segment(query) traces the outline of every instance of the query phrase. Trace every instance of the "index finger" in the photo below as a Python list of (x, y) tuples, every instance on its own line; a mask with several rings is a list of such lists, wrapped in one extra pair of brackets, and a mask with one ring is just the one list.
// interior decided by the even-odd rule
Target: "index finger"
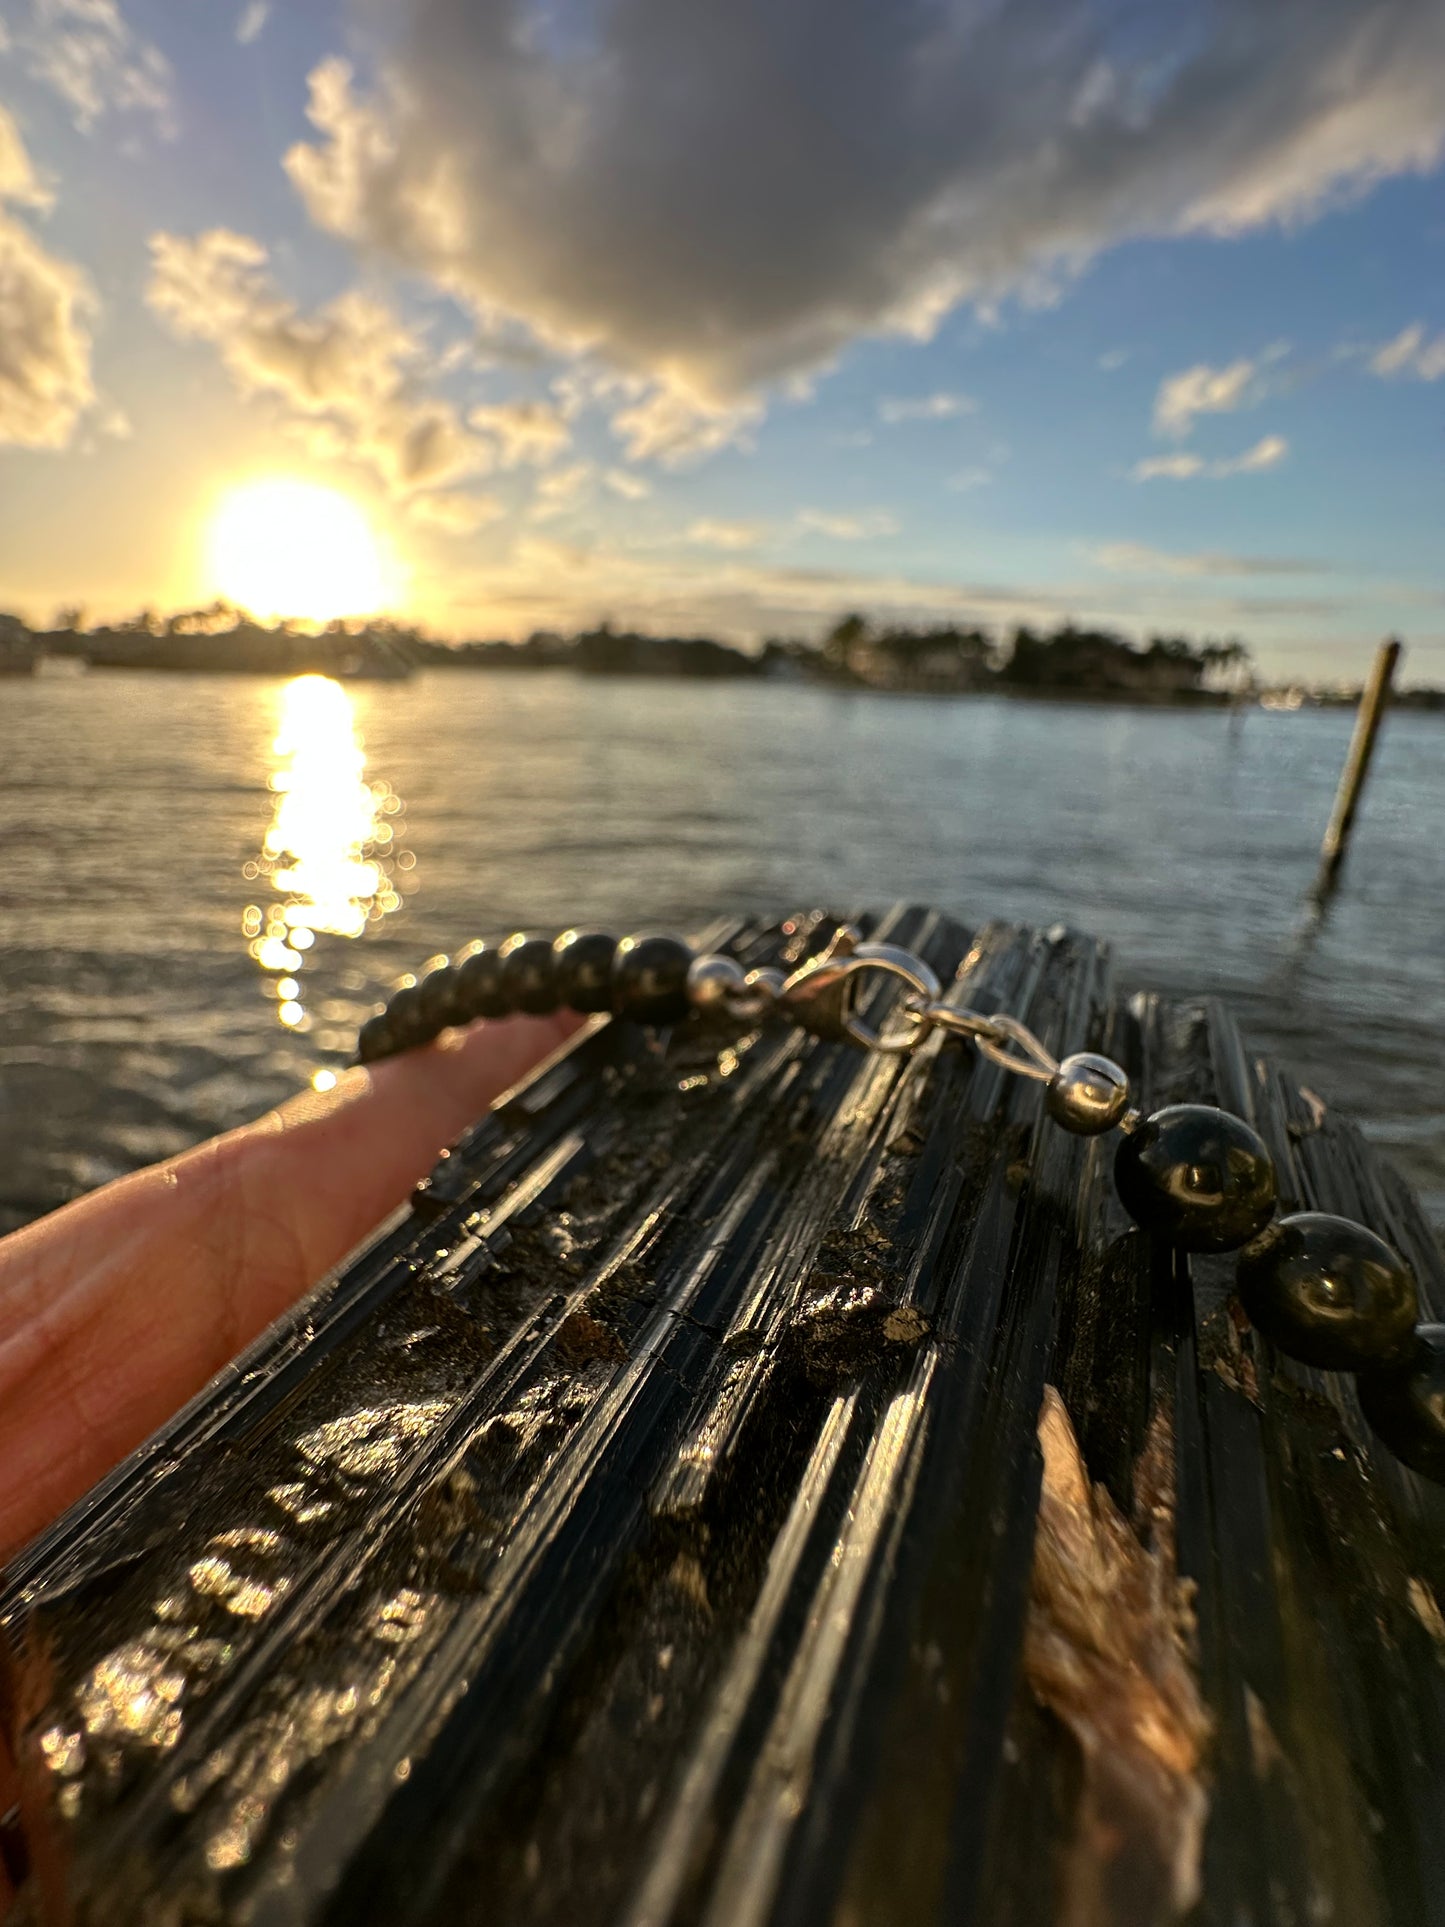
[(575, 1031), (581, 1019), (517, 1017), (445, 1034), (431, 1048), (345, 1072), (330, 1092), (302, 1094), (258, 1121), (107, 1186), (0, 1241), (0, 1461), (8, 1470), (0, 1492), (0, 1554), (16, 1549), (156, 1428), (405, 1198), (438, 1156), (495, 1098)]

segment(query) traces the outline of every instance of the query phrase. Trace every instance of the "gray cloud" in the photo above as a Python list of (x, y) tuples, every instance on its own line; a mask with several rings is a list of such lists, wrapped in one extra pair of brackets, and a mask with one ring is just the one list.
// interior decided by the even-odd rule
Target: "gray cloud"
[[(342, 62), (327, 61), (311, 77), (315, 139), (287, 155), (291, 177), (318, 223), (417, 269), (473, 307), (484, 326), (520, 319), (555, 346), (583, 347), (675, 394), (719, 404), (831, 359), (861, 333), (928, 334), (957, 302), (1048, 290), (1106, 246), (1134, 236), (1231, 233), (1302, 216), (1389, 175), (1435, 164), (1445, 135), (1445, 7), (1424, 0), (1224, 0), (1188, 16), (1123, 0), (1014, 0), (1007, 6), (953, 0), (840, 0), (823, 11), (803, 0), (720, 7), (715, 0), (624, 0), (583, 12), (526, 0), (421, 0), (374, 84), (359, 90)], [(680, 427), (646, 417), (629, 430), (640, 454), (679, 448)]]
[[(1272, 598), (1214, 594), (1208, 584), (1181, 585), (1175, 578), (1158, 584), (1074, 581), (1043, 589), (1001, 581), (920, 579), (902, 571), (795, 566), (773, 561), (751, 548), (630, 551), (594, 539), (561, 543), (531, 536), (477, 569), (449, 572), (446, 609), (449, 623), (486, 621), (494, 632), (524, 633), (534, 626), (573, 628), (609, 613), (620, 622), (676, 632), (706, 631), (751, 641), (770, 633), (818, 634), (848, 608), (864, 608), (883, 622), (1049, 623), (1083, 615), (1138, 635), (1179, 629), (1181, 620), (1202, 631), (1227, 629), (1246, 617), (1265, 626), (1267, 652), (1276, 653), (1283, 624), (1296, 619), (1357, 625), (1365, 605), (1355, 595)], [(1319, 631), (1310, 644), (1318, 667)]]
[(42, 209), (50, 198), (38, 183), (12, 119), (0, 106), (0, 443), (33, 448), (59, 448), (69, 444), (80, 416), (96, 401), (91, 378), (91, 341), (85, 319), (92, 300), (87, 280), (76, 267), (46, 251), (28, 225), (7, 207)]
[(1167, 551), (1132, 541), (1122, 541), (1099, 546), (1089, 551), (1092, 560), (1111, 573), (1146, 576), (1161, 575), (1208, 577), (1297, 576), (1333, 573), (1330, 563), (1300, 558), (1237, 555), (1218, 552), (1189, 552)]

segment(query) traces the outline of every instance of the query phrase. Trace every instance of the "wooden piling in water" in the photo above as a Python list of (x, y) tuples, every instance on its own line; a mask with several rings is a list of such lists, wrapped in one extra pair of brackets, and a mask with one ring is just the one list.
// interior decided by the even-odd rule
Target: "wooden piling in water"
[(1321, 851), (1321, 866), (1316, 888), (1321, 893), (1333, 887), (1346, 853), (1359, 802), (1365, 784), (1402, 645), (1398, 639), (1392, 637), (1381, 644), (1368, 681), (1361, 696), (1349, 751)]

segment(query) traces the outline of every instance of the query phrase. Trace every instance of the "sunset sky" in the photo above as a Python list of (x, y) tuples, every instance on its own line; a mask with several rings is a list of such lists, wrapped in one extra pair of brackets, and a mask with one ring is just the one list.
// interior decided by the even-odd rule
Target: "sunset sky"
[(38, 619), (78, 602), (95, 618), (217, 593), (216, 519), (244, 485), (270, 479), (338, 490), (367, 520), (381, 555), (357, 594), (450, 635), (493, 636), (612, 618), (669, 631), (811, 635), (850, 606), (907, 618), (1089, 620), (1245, 637), (1266, 673), (1355, 674), (1382, 632), (1406, 637), (1410, 679), (1445, 682), (1445, 146), (1445, 9), (1440, 0), (1087, 0), (449, 0), (348, 6), (292, 0), (0, 0), (0, 604)]

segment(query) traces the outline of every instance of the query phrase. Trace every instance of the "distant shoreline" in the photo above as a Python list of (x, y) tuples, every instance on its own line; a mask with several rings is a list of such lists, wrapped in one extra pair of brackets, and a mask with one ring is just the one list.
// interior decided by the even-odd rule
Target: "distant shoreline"
[[(1272, 709), (1354, 706), (1358, 687), (1261, 686), (1239, 639), (1197, 642), (1158, 634), (1140, 645), (1112, 631), (1065, 623), (1047, 634), (1019, 625), (1006, 636), (953, 624), (917, 630), (882, 626), (859, 614), (843, 617), (819, 643), (772, 638), (752, 653), (708, 636), (662, 636), (602, 626), (567, 636), (540, 630), (522, 641), (441, 642), (418, 629), (380, 618), (361, 624), (333, 622), (315, 631), (290, 623), (263, 624), (224, 603), (162, 617), (148, 611), (117, 625), (32, 631), (17, 618), (0, 615), (0, 674), (74, 675), (84, 668), (172, 674), (326, 675), (345, 681), (402, 681), (427, 668), (454, 674), (476, 669), (516, 674), (560, 669), (584, 677), (723, 683), (766, 681), (851, 693), (928, 697), (991, 696), (1124, 707), (1214, 711), (1257, 704)], [(1391, 701), (1399, 708), (1445, 712), (1445, 690), (1418, 687), (1396, 691)]]
[[(889, 687), (848, 679), (755, 678), (737, 680), (775, 681), (783, 686), (806, 687), (844, 696), (905, 698), (912, 701), (949, 700), (1016, 701), (1038, 704), (1071, 704), (1093, 708), (1223, 712), (1254, 709), (1287, 714), (1313, 709), (1352, 710), (1358, 702), (1358, 691), (1258, 690), (1238, 694), (1216, 690), (1170, 691), (1088, 689), (1064, 685), (1023, 687), (1005, 684), (960, 689)], [(214, 680), (229, 676), (281, 680), (304, 674), (322, 674), (345, 685), (408, 680), (413, 673), (491, 672), (503, 676), (553, 674), (598, 681), (720, 683), (736, 679), (717, 677), (688, 677), (648, 669), (608, 671), (588, 670), (574, 664), (422, 663), (404, 676), (324, 665), (281, 668), (232, 662), (201, 665), (86, 661), (60, 658), (51, 661), (74, 661), (74, 668), (63, 672), (37, 666), (38, 681), (77, 681), (94, 674), (147, 675)], [(1445, 715), (1445, 691), (1426, 686), (1393, 691), (1390, 708)]]

